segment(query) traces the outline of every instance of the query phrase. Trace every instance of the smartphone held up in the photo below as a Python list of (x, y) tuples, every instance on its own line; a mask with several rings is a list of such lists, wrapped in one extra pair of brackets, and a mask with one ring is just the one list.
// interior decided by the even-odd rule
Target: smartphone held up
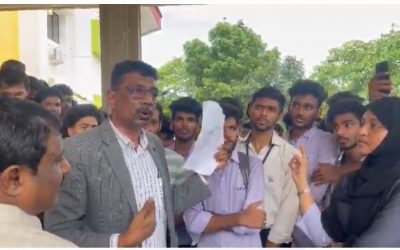
[[(376, 63), (375, 70), (375, 74), (378, 84), (379, 82), (383, 83), (387, 83), (388, 80), (390, 80), (390, 74), (389, 63), (388, 61), (384, 61), (377, 64)], [(386, 89), (381, 89), (380, 92), (385, 93), (383, 94), (389, 95), (391, 91), (392, 90)]]
[(390, 77), (389, 64), (387, 61), (384, 61), (377, 64), (376, 63), (375, 70), (376, 73), (375, 73), (379, 80), (389, 80)]

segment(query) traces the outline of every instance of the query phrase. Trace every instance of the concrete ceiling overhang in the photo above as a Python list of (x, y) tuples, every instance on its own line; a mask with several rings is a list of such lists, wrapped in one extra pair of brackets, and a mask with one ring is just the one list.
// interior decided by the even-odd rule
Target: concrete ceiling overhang
[[(141, 36), (145, 35), (161, 29), (161, 21), (162, 15), (158, 7), (154, 5), (140, 5), (141, 19)], [(0, 4), (0, 11), (4, 11), (27, 10), (33, 10), (54, 9), (62, 9), (85, 8), (98, 8), (98, 4)]]

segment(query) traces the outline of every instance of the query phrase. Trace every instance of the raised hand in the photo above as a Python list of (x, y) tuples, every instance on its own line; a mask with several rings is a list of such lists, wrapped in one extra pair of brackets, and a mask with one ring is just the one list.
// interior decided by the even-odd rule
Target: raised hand
[(391, 96), (393, 91), (393, 85), (390, 79), (385, 80), (383, 79), (378, 79), (386, 75), (389, 73), (382, 73), (373, 77), (370, 81), (368, 85), (369, 95), (369, 100), (372, 102), (378, 100), (382, 98)]
[(303, 190), (303, 189), (308, 187), (307, 173), (308, 165), (308, 158), (306, 150), (304, 145), (301, 145), (300, 149), (301, 153), (301, 156), (297, 155), (294, 156), (291, 160), (289, 164), (292, 174), (292, 178), (296, 185), (298, 190)]
[(134, 217), (131, 222), (128, 229), (124, 233), (119, 236), (118, 243), (118, 247), (137, 247), (141, 245), (143, 241), (152, 235), (155, 229), (156, 224), (155, 203), (153, 199), (148, 199), (145, 203), (143, 207)]

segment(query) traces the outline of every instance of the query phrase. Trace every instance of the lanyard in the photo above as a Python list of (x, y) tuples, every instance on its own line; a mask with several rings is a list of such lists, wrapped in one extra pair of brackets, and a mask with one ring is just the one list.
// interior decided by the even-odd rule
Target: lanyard
[[(272, 150), (275, 145), (276, 144), (272, 144), (272, 139), (271, 137), (271, 141), (269, 145), (269, 148), (264, 157), (262, 161), (262, 163), (263, 165), (270, 154)], [(249, 150), (250, 138), (250, 134), (246, 142), (246, 154), (248, 158), (249, 156)]]

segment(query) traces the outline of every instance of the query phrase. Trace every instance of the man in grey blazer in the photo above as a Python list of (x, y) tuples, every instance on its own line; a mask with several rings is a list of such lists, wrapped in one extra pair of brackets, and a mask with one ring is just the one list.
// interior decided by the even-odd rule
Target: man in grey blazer
[[(79, 136), (65, 139), (64, 154), (72, 167), (71, 174), (64, 180), (56, 207), (45, 214), (45, 229), (73, 242), (81, 247), (134, 247), (138, 246), (149, 247), (177, 247), (177, 241), (174, 224), (174, 215), (185, 211), (210, 195), (208, 188), (199, 175), (193, 173), (182, 185), (171, 188), (164, 150), (161, 141), (155, 136), (141, 129), (149, 122), (157, 94), (156, 82), (157, 74), (154, 68), (142, 61), (126, 61), (116, 64), (112, 72), (111, 85), (108, 95), (112, 116), (99, 127)], [(156, 225), (153, 233), (151, 225), (140, 225), (132, 219), (145, 212), (138, 211), (143, 208), (150, 210), (151, 204), (155, 205)]]

